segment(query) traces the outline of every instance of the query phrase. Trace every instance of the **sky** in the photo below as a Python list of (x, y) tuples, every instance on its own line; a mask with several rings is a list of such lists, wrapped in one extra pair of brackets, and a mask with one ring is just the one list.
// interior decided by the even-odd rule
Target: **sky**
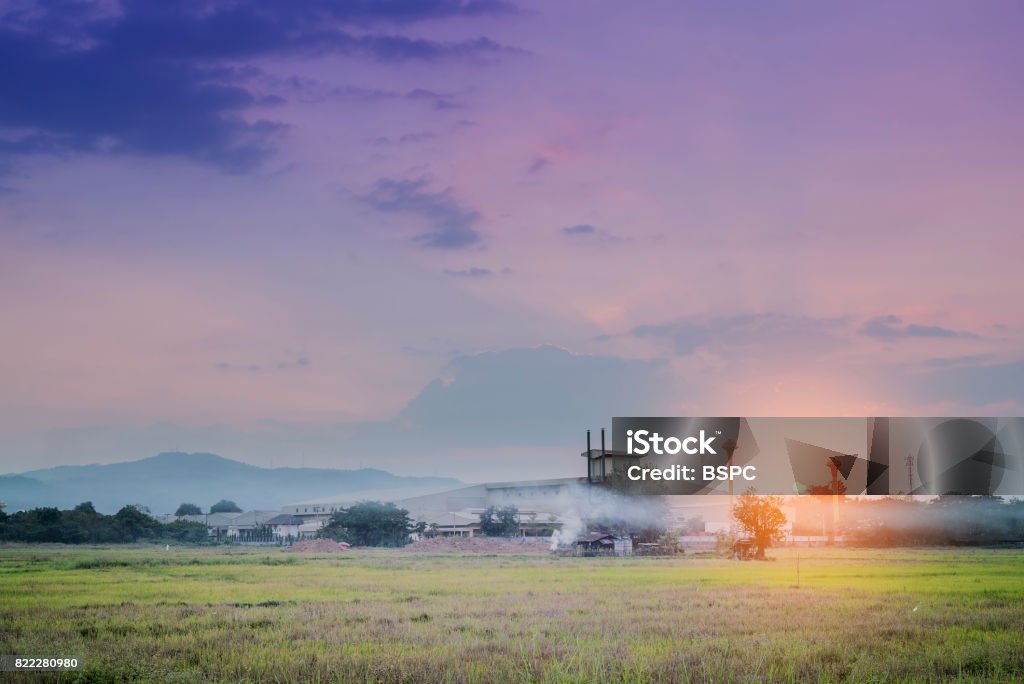
[(440, 474), (475, 480), (578, 475), (584, 430), (609, 426), (614, 415), (1021, 415), (1024, 402), (1023, 226), (1024, 206), (1024, 5), (1007, 1), (976, 3), (547, 2), (482, 0), (226, 1), (0, 0), (0, 462), (0, 472), (141, 458), (163, 451), (208, 451), (262, 466), (381, 467), (400, 474)]

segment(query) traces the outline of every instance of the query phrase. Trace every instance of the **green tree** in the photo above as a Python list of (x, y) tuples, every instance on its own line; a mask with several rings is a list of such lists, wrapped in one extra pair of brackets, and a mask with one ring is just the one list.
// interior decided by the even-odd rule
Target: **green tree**
[(738, 497), (732, 509), (733, 516), (744, 531), (753, 539), (758, 559), (764, 559), (766, 549), (783, 538), (786, 518), (781, 509), (782, 499), (777, 496), (765, 496), (757, 495), (755, 489), (751, 488)]
[(480, 515), (480, 521), (481, 533), (486, 536), (513, 536), (519, 533), (518, 509), (514, 506), (497, 507), (492, 505), (483, 511)]
[(175, 512), (174, 516), (197, 515), (202, 515), (202, 511), (200, 507), (192, 503), (181, 503)]
[(230, 500), (222, 499), (210, 507), (209, 514), (231, 512), (242, 512), (242, 509), (234, 502)]
[(209, 543), (209, 536), (206, 526), (201, 523), (180, 520), (164, 525), (160, 531), (162, 538), (185, 544), (202, 544)]
[(407, 510), (399, 508), (394, 503), (383, 503), (376, 501), (364, 501), (342, 509), (333, 514), (328, 522), (320, 531), (319, 536), (339, 541), (345, 541), (356, 546), (375, 546), (398, 547), (408, 543), (413, 526)]
[(28, 541), (33, 541), (57, 543), (61, 542), (61, 512), (56, 507), (44, 507), (29, 512), (34, 515), (34, 525), (30, 525), (29, 530), (29, 537)]
[(161, 524), (136, 506), (129, 505), (122, 508), (114, 516), (121, 531), (121, 540), (127, 542), (134, 542), (144, 538), (151, 538), (158, 535)]
[(209, 543), (205, 524), (180, 521), (165, 526), (137, 506), (126, 506), (114, 515), (104, 515), (97, 512), (87, 501), (73, 509), (62, 511), (51, 507), (21, 511), (0, 520), (0, 540), (35, 543), (42, 542), (71, 544), (92, 543), (110, 544), (145, 540), (157, 542), (170, 541), (185, 543)]
[(682, 552), (682, 548), (679, 537), (679, 532), (668, 529), (666, 529), (662, 535), (658, 539), (658, 543), (662, 551), (669, 555), (676, 555)]

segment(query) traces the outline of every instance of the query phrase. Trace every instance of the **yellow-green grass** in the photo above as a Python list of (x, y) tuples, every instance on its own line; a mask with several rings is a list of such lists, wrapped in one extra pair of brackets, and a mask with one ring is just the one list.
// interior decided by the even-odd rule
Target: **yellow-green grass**
[(421, 555), (396, 551), (359, 551), (319, 556), (286, 554), (277, 550), (25, 547), (0, 547), (0, 653), (82, 657), (83, 672), (7, 676), (16, 681), (380, 681), (434, 682), (773, 681), (1024, 681), (1024, 555), (1019, 551), (971, 550), (800, 550), (798, 587), (796, 549), (777, 550), (769, 562), (742, 562), (710, 557), (595, 559), (506, 556)]

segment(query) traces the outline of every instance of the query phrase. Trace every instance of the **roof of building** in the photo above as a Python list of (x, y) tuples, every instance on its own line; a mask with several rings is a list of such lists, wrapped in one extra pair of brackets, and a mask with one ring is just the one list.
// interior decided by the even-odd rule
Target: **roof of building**
[(595, 532), (580, 537), (576, 540), (579, 542), (592, 543), (602, 541), (606, 539), (613, 540), (614, 536), (610, 534), (606, 533)]
[(234, 519), (238, 518), (243, 513), (229, 512), (224, 512), (206, 515), (192, 516), (189, 517), (194, 517), (196, 522), (201, 522), (205, 524), (209, 527), (226, 527), (230, 525)]
[(416, 516), (417, 522), (425, 522), (428, 526), (435, 524), (440, 527), (463, 526), (468, 526), (479, 525), (480, 521), (479, 514), (475, 514), (467, 511), (459, 512), (446, 512), (426, 513), (421, 516)]
[(281, 514), (271, 518), (264, 523), (268, 525), (302, 525), (305, 520), (301, 517), (289, 514)]
[(233, 527), (254, 527), (265, 524), (272, 518), (280, 514), (278, 510), (251, 510), (238, 515), (229, 521), (228, 526)]

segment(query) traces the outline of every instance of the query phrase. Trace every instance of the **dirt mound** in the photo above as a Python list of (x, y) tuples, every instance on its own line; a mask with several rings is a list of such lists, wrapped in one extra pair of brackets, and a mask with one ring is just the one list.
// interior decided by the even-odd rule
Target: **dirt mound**
[(434, 537), (420, 540), (404, 547), (404, 551), (435, 553), (468, 553), (501, 554), (548, 553), (550, 541), (542, 538), (512, 539), (473, 537)]
[(328, 553), (341, 552), (348, 549), (349, 545), (343, 542), (337, 542), (327, 539), (314, 539), (299, 541), (284, 550), (291, 552), (310, 553)]

